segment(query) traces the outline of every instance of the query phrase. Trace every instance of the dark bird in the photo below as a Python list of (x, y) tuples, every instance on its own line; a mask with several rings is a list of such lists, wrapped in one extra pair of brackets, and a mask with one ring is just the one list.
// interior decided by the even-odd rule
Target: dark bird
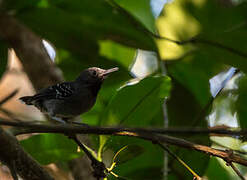
[(38, 93), (33, 96), (25, 96), (20, 98), (21, 101), (28, 105), (33, 105), (36, 107), (42, 112), (49, 115), (53, 119), (59, 121), (63, 121), (61, 122), (67, 121), (83, 113), (88, 111), (92, 108), (96, 101), (97, 95), (100, 89), (102, 84), (105, 79), (109, 74), (118, 70), (118, 67), (106, 70), (97, 67), (93, 67), (87, 69), (83, 71), (75, 81), (59, 83), (44, 89), (43, 89)]

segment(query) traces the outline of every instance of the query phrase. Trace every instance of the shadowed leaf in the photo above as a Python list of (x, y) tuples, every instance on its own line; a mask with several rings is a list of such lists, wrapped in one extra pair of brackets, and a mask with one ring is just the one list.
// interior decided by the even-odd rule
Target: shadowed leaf
[(29, 154), (40, 163), (44, 165), (57, 162), (61, 162), (70, 160), (76, 158), (80, 157), (82, 154), (82, 152), (78, 152), (77, 149), (77, 145), (66, 137), (62, 135), (54, 134), (42, 134), (40, 135), (35, 135), (25, 140), (22, 140), (20, 143)]
[(119, 150), (115, 155), (113, 159), (113, 163), (114, 161), (117, 165), (122, 164), (140, 155), (144, 152), (144, 148), (138, 145), (128, 145), (124, 147)]

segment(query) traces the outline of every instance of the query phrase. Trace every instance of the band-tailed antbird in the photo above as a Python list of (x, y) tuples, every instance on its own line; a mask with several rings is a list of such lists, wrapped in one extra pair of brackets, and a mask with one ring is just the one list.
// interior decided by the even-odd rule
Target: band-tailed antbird
[(106, 70), (95, 67), (84, 70), (75, 81), (59, 83), (44, 89), (39, 92), (33, 96), (25, 96), (20, 98), (21, 101), (28, 105), (33, 105), (39, 109), (42, 112), (49, 115), (52, 119), (60, 121), (67, 121), (83, 113), (88, 111), (92, 108), (96, 101), (97, 95), (100, 89), (102, 84), (105, 79), (109, 74), (118, 70), (118, 67)]

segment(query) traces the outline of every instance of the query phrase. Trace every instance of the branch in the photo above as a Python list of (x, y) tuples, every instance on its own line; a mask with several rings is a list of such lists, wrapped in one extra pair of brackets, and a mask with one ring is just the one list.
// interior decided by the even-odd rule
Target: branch
[(244, 52), (233, 48), (225, 45), (218, 42), (216, 42), (208, 40), (197, 38), (195, 37), (187, 41), (184, 41), (184, 43), (190, 42), (191, 43), (205, 44), (208, 45), (213, 46), (218, 48), (223, 49), (227, 51), (237, 55), (244, 58), (247, 58), (247, 54)]
[[(59, 125), (46, 125), (30, 123), (20, 122), (16, 122), (0, 121), (0, 124), (4, 125), (20, 127), (27, 129), (21, 133), (50, 133), (73, 134), (89, 134), (106, 135), (123, 136), (127, 136), (139, 138), (147, 140), (156, 143), (156, 142), (169, 144), (188, 149), (196, 150), (197, 151), (202, 152), (208, 155), (212, 155), (220, 158), (224, 160), (228, 163), (235, 162), (245, 166), (247, 166), (247, 160), (236, 154), (230, 153), (227, 151), (220, 150), (203, 145), (196, 144), (183, 139), (169, 136), (165, 135), (161, 135), (156, 132), (156, 129), (134, 128), (112, 127), (108, 127), (86, 126), (82, 126), (65, 124)], [(208, 133), (216, 130), (211, 130), (205, 129), (207, 130), (203, 131)], [(161, 129), (158, 129), (158, 132), (161, 132)], [(227, 131), (233, 133), (233, 131)], [(246, 135), (247, 131), (244, 132)]]
[(7, 165), (10, 169), (12, 174), (16, 179), (16, 173), (22, 178), (28, 180), (41, 180), (39, 179), (46, 180), (53, 180), (53, 179), (42, 167), (25, 152), (18, 142), (15, 137), (7, 133), (2, 129), (0, 127), (0, 140), (1, 144), (0, 149), (0, 161)]
[(84, 152), (91, 161), (91, 165), (94, 170), (93, 173), (94, 177), (98, 179), (105, 178), (106, 176), (105, 171), (107, 171), (107, 170), (104, 163), (100, 161), (97, 160), (91, 153), (84, 144), (80, 142), (80, 141), (76, 136), (75, 134), (74, 134), (67, 136), (71, 139), (73, 139), (77, 144)]
[(15, 90), (8, 95), (4, 98), (1, 100), (0, 101), (0, 106), (1, 106), (7, 102), (9, 100), (15, 96), (19, 90), (17, 89)]
[(229, 163), (229, 164), (235, 172), (239, 177), (241, 180), (245, 180), (244, 176), (241, 174), (239, 170), (235, 167), (233, 163)]
[(163, 134), (176, 135), (198, 135), (206, 135), (210, 134), (215, 135), (238, 136), (247, 135), (247, 129), (237, 130), (239, 129), (237, 127), (235, 131), (234, 128), (199, 128), (195, 127), (189, 128), (184, 127), (182, 128), (138, 128), (116, 127), (101, 127), (97, 126), (73, 125), (68, 124), (64, 125), (63, 124), (49, 125), (35, 123), (25, 122), (19, 120), (19, 122), (16, 122), (5, 120), (2, 117), (0, 120), (0, 125), (4, 125), (9, 126), (26, 128), (24, 130), (20, 130), (20, 132), (16, 132), (15, 135), (31, 133), (61, 133), (62, 131), (66, 131), (63, 133), (85, 134), (87, 134), (87, 132), (98, 134), (102, 134), (106, 133), (106, 134), (126, 131), (127, 132), (151, 133)]
[[(32, 32), (29, 28), (22, 24), (12, 16), (6, 14), (0, 13), (0, 39), (4, 40), (14, 49), (22, 64), (24, 70), (27, 74), (35, 89), (39, 90), (53, 84), (63, 81), (63, 77), (61, 72), (50, 59), (50, 58), (42, 42), (42, 40), (39, 36)], [(85, 171), (75, 171), (82, 173), (77, 175), (80, 176), (81, 174), (85, 175)], [(81, 160), (80, 164), (82, 163), (87, 164), (87, 161)], [(78, 164), (74, 162), (71, 166), (77, 166)], [(5, 109), (1, 109), (2, 112)], [(86, 173), (88, 178), (88, 174)]]
[(12, 113), (9, 111), (1, 107), (3, 105), (17, 94), (19, 90), (17, 89), (16, 89), (13, 91), (4, 98), (1, 100), (0, 101), (0, 111), (7, 116), (13, 120), (17, 120), (13, 113)]
[(166, 40), (170, 42), (174, 43), (178, 45), (185, 45), (189, 43), (194, 44), (204, 44), (215, 47), (226, 50), (227, 51), (244, 58), (247, 58), (247, 54), (244, 52), (236, 49), (232, 47), (227, 46), (218, 42), (207, 40), (195, 37), (191, 37), (193, 38), (187, 40), (181, 41), (174, 40), (166, 37), (162, 37), (154, 34), (152, 34), (154, 38)]
[(0, 14), (0, 37), (8, 43), (14, 49), (22, 64), (24, 69), (32, 83), (35, 89), (38, 90), (48, 86), (49, 85), (62, 81), (62, 76), (61, 72), (50, 59), (48, 54), (42, 43), (42, 39), (36, 35), (29, 29), (25, 26), (18, 22), (14, 17), (4, 14)]
[(183, 166), (193, 175), (195, 179), (200, 180), (202, 180), (202, 178), (191, 169), (187, 164), (174, 153), (167, 147), (162, 144), (158, 143), (159, 146), (163, 149), (169, 154)]
[(127, 16), (137, 28), (157, 39), (165, 40), (176, 44), (179, 45), (185, 45), (189, 43), (195, 44), (196, 43), (205, 44), (216, 47), (222, 49), (223, 49), (239, 56), (245, 58), (247, 58), (247, 54), (244, 52), (225, 45), (218, 42), (202, 39), (195, 37), (189, 38), (191, 39), (181, 41), (168, 38), (168, 37), (161, 36), (152, 32), (149, 30), (145, 28), (141, 25), (136, 23), (135, 22), (131, 16), (130, 17), (128, 12), (127, 12), (116, 3), (115, 2), (111, 0), (110, 3), (114, 5), (115, 7), (116, 8)]
[[(51, 180), (53, 179), (42, 167), (25, 152), (24, 151), (15, 137), (7, 133), (0, 127), (0, 140), (1, 144), (0, 149), (0, 161), (7, 165), (9, 168), (11, 173), (14, 180), (18, 180), (18, 178), (17, 174), (19, 174), (23, 179), (27, 179), (38, 180), (38, 179)], [(0, 101), (0, 106), (2, 105), (15, 96), (18, 91), (19, 90), (14, 90), (14, 91), (1, 100)], [(1, 111), (5, 112), (5, 110), (1, 108)], [(6, 111), (8, 115), (10, 115), (8, 111)]]

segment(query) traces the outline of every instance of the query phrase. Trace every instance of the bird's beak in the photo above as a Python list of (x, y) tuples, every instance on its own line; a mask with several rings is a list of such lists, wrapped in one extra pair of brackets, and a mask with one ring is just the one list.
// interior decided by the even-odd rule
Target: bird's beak
[(103, 77), (107, 77), (109, 74), (119, 70), (119, 69), (120, 68), (117, 67), (113, 68), (106, 70), (102, 73)]

